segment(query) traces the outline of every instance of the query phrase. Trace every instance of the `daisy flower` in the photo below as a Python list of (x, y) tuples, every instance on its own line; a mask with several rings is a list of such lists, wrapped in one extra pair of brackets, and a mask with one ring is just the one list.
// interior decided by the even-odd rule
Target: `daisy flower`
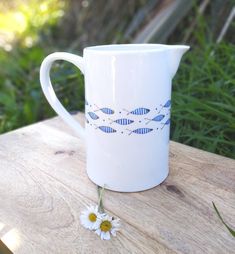
[(102, 240), (110, 240), (111, 236), (111, 235), (116, 236), (116, 231), (118, 231), (120, 226), (119, 221), (119, 219), (115, 219), (112, 217), (106, 214), (101, 216), (97, 223), (97, 228), (95, 232), (98, 236), (99, 235)]
[(86, 210), (84, 210), (81, 215), (80, 218), (81, 224), (86, 228), (90, 230), (96, 230), (98, 227), (99, 223), (101, 219), (100, 218), (101, 214), (98, 211), (98, 206), (90, 206), (86, 208), (88, 209)]

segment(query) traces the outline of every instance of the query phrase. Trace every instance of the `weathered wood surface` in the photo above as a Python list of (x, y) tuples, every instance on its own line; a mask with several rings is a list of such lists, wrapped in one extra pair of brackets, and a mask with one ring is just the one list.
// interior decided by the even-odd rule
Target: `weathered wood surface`
[[(231, 225), (235, 225), (235, 164), (233, 160), (209, 153), (177, 143), (171, 141), (170, 162), (170, 174), (166, 181), (159, 186), (147, 191), (131, 194), (106, 191), (104, 201), (105, 207), (109, 213), (122, 220), (122, 229), (116, 238), (109, 241), (102, 241), (93, 233), (81, 227), (79, 220), (79, 216), (85, 205), (97, 203), (97, 188), (88, 178), (85, 171), (85, 151), (83, 142), (58, 118), (35, 124), (0, 136), (0, 238), (15, 254), (47, 254), (99, 253), (201, 253), (235, 253), (235, 241), (222, 224), (213, 210), (212, 201), (214, 201), (225, 220)], [(81, 114), (76, 117), (82, 122), (84, 116)]]

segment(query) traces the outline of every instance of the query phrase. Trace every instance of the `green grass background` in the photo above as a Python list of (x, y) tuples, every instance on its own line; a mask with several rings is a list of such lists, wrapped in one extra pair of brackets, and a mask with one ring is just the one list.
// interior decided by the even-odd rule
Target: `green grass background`
[[(235, 123), (234, 119), (235, 107), (235, 46), (226, 40), (218, 44), (214, 42), (208, 36), (208, 31), (201, 26), (203, 29), (195, 29), (193, 36), (197, 39), (193, 44), (191, 50), (184, 56), (179, 69), (173, 81), (171, 139), (173, 140), (209, 151), (233, 158), (235, 158), (235, 150), (234, 141)], [(55, 114), (45, 99), (42, 93), (39, 81), (39, 68), (42, 61), (45, 56), (50, 53), (61, 49), (50, 43), (50, 38), (53, 34), (53, 28), (56, 24), (56, 17), (55, 22), (50, 24), (50, 28), (33, 28), (29, 26), (25, 33), (20, 35), (10, 52), (0, 48), (0, 134), (5, 132), (54, 116)], [(84, 84), (83, 77), (77, 68), (70, 64), (57, 62), (52, 69), (52, 78), (57, 95), (67, 109), (71, 111), (84, 110)], [(38, 36), (30, 47), (24, 46), (24, 40), (29, 34)], [(80, 52), (73, 49), (73, 53), (77, 54)]]

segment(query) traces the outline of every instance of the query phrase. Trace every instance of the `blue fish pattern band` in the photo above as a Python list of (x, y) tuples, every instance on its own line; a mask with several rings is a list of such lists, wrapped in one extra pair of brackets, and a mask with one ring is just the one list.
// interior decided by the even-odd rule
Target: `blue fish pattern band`
[[(170, 116), (171, 100), (168, 100), (164, 103), (159, 105), (157, 108), (151, 109), (144, 107), (139, 107), (129, 110), (125, 108), (119, 111), (113, 109), (108, 107), (100, 107), (95, 104), (89, 104), (87, 100), (85, 100), (86, 110), (86, 114), (87, 124), (102, 132), (106, 134), (111, 134), (116, 133), (127, 134), (128, 136), (136, 134), (139, 135), (143, 135), (157, 131), (162, 131), (165, 127), (170, 125)], [(129, 126), (133, 128), (124, 128)], [(123, 115), (127, 117), (119, 117)], [(107, 118), (109, 114), (110, 118)], [(118, 115), (118, 117), (115, 116)]]

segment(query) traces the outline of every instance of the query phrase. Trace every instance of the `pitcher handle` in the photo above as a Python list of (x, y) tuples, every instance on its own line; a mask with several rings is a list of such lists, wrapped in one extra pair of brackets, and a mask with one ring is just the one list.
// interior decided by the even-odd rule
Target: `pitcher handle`
[(42, 89), (46, 98), (51, 106), (55, 111), (69, 126), (73, 128), (78, 135), (83, 139), (85, 139), (85, 130), (70, 114), (63, 106), (59, 100), (58, 99), (52, 86), (50, 78), (50, 70), (52, 65), (54, 61), (59, 60), (64, 60), (69, 62), (73, 64), (80, 69), (83, 74), (84, 72), (84, 65), (83, 58), (79, 56), (73, 54), (62, 52), (57, 52), (49, 55), (44, 59), (41, 65), (40, 70), (40, 80)]

